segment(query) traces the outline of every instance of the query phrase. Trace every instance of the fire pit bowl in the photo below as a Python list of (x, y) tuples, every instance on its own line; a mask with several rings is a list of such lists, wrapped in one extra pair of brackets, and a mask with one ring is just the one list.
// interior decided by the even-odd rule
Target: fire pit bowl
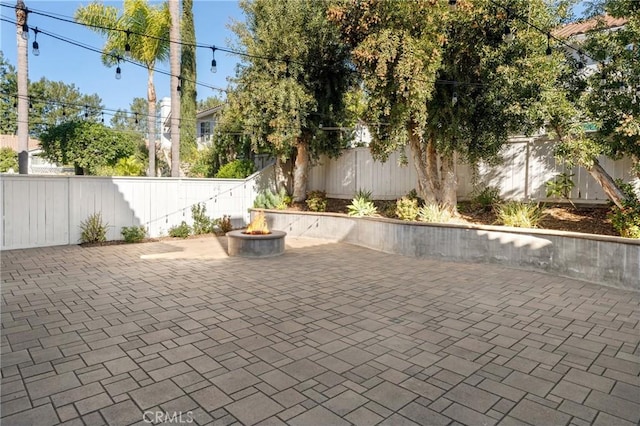
[(229, 256), (235, 256), (253, 258), (272, 257), (280, 255), (284, 253), (285, 245), (284, 238), (286, 233), (282, 231), (273, 230), (266, 234), (250, 234), (240, 230), (235, 230), (227, 233), (228, 247)]

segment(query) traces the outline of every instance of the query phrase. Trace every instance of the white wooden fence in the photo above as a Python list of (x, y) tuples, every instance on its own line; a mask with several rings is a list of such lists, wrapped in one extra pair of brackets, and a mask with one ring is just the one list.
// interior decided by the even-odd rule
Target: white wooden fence
[(178, 225), (183, 221), (192, 224), (191, 207), (200, 203), (205, 204), (207, 216), (215, 218), (230, 215), (235, 226), (246, 224), (249, 218), (248, 209), (252, 207), (257, 192), (273, 185), (273, 165), (245, 179), (209, 179), (122, 177), (47, 176), (29, 175), (0, 175), (0, 216), (2, 220), (0, 231), (1, 246), (2, 250), (46, 246), (74, 244), (79, 242), (81, 232), (80, 225), (92, 213), (101, 213), (103, 221), (109, 225), (107, 240), (123, 239), (120, 233), (122, 227), (142, 225), (146, 227), (151, 238), (166, 235), (170, 227)]
[[(519, 138), (511, 140), (502, 152), (503, 163), (497, 166), (480, 165), (475, 180), (472, 168), (467, 164), (457, 164), (458, 192), (459, 199), (470, 199), (475, 187), (492, 186), (500, 188), (501, 196), (506, 199), (530, 199), (540, 201), (552, 201), (546, 197), (546, 182), (563, 172), (575, 174), (572, 179), (576, 185), (569, 196), (574, 203), (606, 203), (607, 197), (595, 180), (582, 168), (577, 167), (570, 169), (553, 157), (554, 141), (531, 138)], [(417, 178), (411, 154), (407, 148), (406, 155), (408, 162), (406, 166), (399, 166), (400, 152), (393, 153), (385, 163), (375, 161), (366, 147), (346, 149), (340, 157), (333, 159), (324, 156), (312, 169), (309, 175), (309, 190), (325, 190), (328, 197), (334, 198), (351, 199), (359, 189), (371, 191), (374, 199), (395, 199), (407, 194), (411, 190), (417, 187)], [(630, 173), (632, 163), (630, 159), (614, 161), (604, 157), (600, 159), (602, 165), (613, 177), (640, 184)]]

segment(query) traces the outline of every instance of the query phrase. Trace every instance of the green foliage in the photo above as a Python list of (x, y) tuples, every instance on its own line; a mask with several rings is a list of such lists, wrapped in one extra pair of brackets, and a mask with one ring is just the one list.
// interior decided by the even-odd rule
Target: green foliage
[(126, 243), (137, 243), (142, 241), (146, 236), (147, 232), (145, 227), (141, 225), (141, 226), (122, 227), (121, 233)]
[(563, 198), (569, 200), (571, 190), (574, 188), (575, 184), (572, 178), (574, 174), (563, 173), (559, 173), (551, 180), (545, 182), (546, 189), (546, 197), (552, 197)]
[(491, 210), (502, 201), (500, 195), (500, 188), (493, 186), (486, 186), (474, 189), (474, 193), (472, 195), (472, 204), (475, 208), (487, 211)]
[(204, 203), (199, 203), (192, 206), (191, 209), (193, 224), (192, 230), (194, 235), (213, 233), (217, 224), (217, 221), (213, 219), (206, 216), (206, 207)]
[(268, 189), (258, 194), (254, 202), (254, 208), (265, 209), (274, 209), (283, 210), (287, 208), (291, 203), (291, 197), (287, 194), (285, 189), (281, 187), (281, 189), (277, 194)]
[(640, 239), (640, 201), (633, 187), (630, 183), (626, 183), (620, 180), (616, 180), (616, 183), (625, 195), (622, 209), (616, 206), (612, 206), (609, 216), (612, 222), (614, 228), (622, 237)]
[(145, 174), (144, 165), (135, 155), (131, 155), (131, 156), (124, 158), (119, 159), (115, 166), (115, 174), (118, 176), (141, 176)]
[(307, 193), (306, 203), (309, 210), (316, 212), (325, 212), (327, 207), (326, 191), (311, 191)]
[(410, 198), (406, 196), (401, 198), (396, 201), (396, 205), (395, 214), (399, 219), (409, 221), (414, 221), (418, 217), (419, 211), (418, 201), (417, 198)]
[(67, 122), (49, 129), (41, 135), (41, 144), (45, 157), (51, 161), (60, 164), (72, 164), (81, 169), (86, 174), (95, 174), (99, 166), (115, 166), (119, 159), (129, 157), (136, 152), (139, 141), (139, 136), (114, 131), (99, 123), (78, 120)]
[(196, 73), (196, 50), (195, 46), (196, 42), (193, 12), (193, 0), (181, 0), (181, 10), (180, 35), (182, 44), (180, 50), (180, 75), (182, 79), (180, 97), (180, 158), (183, 163), (191, 160), (197, 151), (196, 133), (197, 127), (197, 123), (196, 116), (197, 112)]
[(434, 223), (444, 223), (449, 222), (452, 218), (451, 212), (444, 206), (434, 203), (422, 205), (419, 209), (418, 218), (421, 222)]
[(359, 198), (363, 199), (367, 201), (372, 201), (372, 191), (360, 188), (356, 192), (354, 196), (354, 198)]
[(240, 160), (236, 159), (236, 160), (226, 164), (219, 169), (215, 176), (217, 178), (224, 178), (243, 179), (251, 175), (255, 170), (254, 163), (249, 160)]
[(191, 233), (192, 232), (192, 228), (184, 221), (182, 221), (180, 225), (173, 226), (169, 228), (168, 232), (171, 237), (183, 238), (187, 238)]
[(545, 216), (544, 210), (538, 203), (515, 201), (508, 201), (497, 206), (496, 210), (497, 220), (500, 223), (506, 226), (528, 228), (536, 228)]
[(0, 173), (4, 173), (11, 169), (18, 173), (19, 164), (18, 163), (18, 154), (12, 149), (8, 147), (2, 147), (0, 150)]
[(81, 222), (80, 227), (81, 231), (81, 235), (80, 239), (81, 243), (96, 243), (105, 242), (108, 225), (109, 224), (103, 223), (101, 213), (96, 213), (89, 215), (87, 219)]
[(362, 217), (373, 216), (377, 214), (377, 208), (371, 200), (364, 197), (356, 197), (352, 199), (351, 205), (347, 206), (348, 212), (348, 216), (357, 217)]

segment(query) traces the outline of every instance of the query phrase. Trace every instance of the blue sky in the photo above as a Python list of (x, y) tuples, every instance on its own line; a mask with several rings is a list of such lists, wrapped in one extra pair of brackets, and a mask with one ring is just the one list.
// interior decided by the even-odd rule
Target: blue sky
[[(37, 39), (40, 47), (40, 56), (34, 56), (31, 51), (31, 45), (34, 39), (30, 31), (29, 46), (29, 77), (32, 82), (44, 77), (50, 80), (73, 84), (84, 94), (97, 94), (101, 98), (106, 109), (128, 109), (134, 97), (147, 98), (147, 70), (127, 62), (121, 65), (122, 77), (119, 81), (115, 79), (115, 68), (104, 67), (98, 53), (40, 34)], [(244, 17), (237, 1), (203, 0), (194, 0), (193, 9), (197, 44), (230, 47), (235, 39), (228, 26), (232, 19), (243, 21)], [(37, 27), (45, 31), (73, 40), (100, 50), (104, 44), (104, 38), (91, 30), (80, 25), (50, 18), (30, 12), (28, 22), (30, 28)], [(210, 72), (212, 50), (200, 48), (196, 50), (197, 56), (197, 81), (210, 86), (226, 88), (228, 84), (226, 79), (234, 74), (236, 64), (240, 61), (238, 56), (217, 51), (216, 56), (218, 72), (214, 74)], [(42, 1), (24, 0), (28, 9), (66, 19), (72, 19), (75, 10), (81, 5), (87, 5), (90, 1), (73, 0), (57, 1)], [(5, 57), (12, 65), (16, 66), (16, 34), (14, 25), (1, 21), (1, 48)], [(169, 76), (156, 72), (154, 78), (158, 99), (170, 96)], [(3, 5), (15, 6), (15, 0), (1, 0), (0, 12), (2, 17), (15, 21), (15, 9)], [(202, 86), (197, 86), (198, 100), (211, 96), (223, 97), (221, 92)], [(169, 62), (157, 64), (156, 68), (169, 73)], [(121, 7), (122, 1), (102, 1), (105, 5)]]

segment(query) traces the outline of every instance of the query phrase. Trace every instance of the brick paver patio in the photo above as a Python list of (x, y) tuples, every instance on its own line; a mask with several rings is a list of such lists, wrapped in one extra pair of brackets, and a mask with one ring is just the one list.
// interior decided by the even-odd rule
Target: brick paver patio
[(172, 244), (166, 242), (86, 248), (72, 246), (2, 252), (2, 425), (120, 425), (161, 421), (188, 424), (394, 425), (437, 424), (631, 425), (640, 422), (640, 294), (596, 286), (564, 278), (485, 265), (452, 263), (395, 256), (343, 244), (289, 239), (286, 254), (278, 258), (255, 260), (226, 257), (217, 239), (211, 238)]

